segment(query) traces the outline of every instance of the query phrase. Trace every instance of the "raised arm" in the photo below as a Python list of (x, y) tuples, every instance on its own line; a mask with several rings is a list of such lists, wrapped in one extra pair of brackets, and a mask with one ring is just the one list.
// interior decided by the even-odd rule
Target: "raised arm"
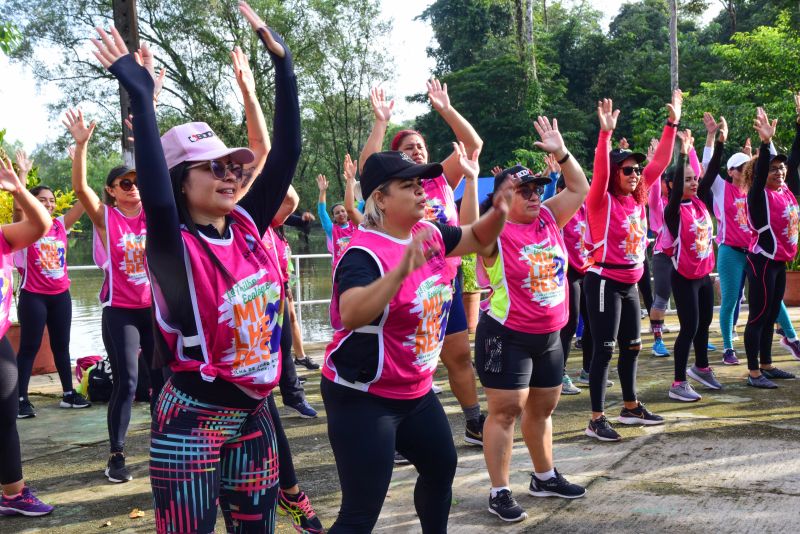
[(605, 205), (610, 176), (610, 161), (609, 157), (611, 136), (615, 128), (620, 111), (613, 109), (613, 101), (609, 99), (598, 100), (597, 112), (600, 125), (600, 130), (594, 158), (594, 168), (592, 181), (587, 199), (587, 207), (591, 212), (602, 210)]
[(724, 117), (720, 117), (719, 130), (719, 137), (715, 144), (713, 155), (706, 165), (705, 170), (699, 183), (697, 196), (711, 209), (713, 200), (713, 187), (719, 176), (724, 145), (727, 139), (728, 131), (728, 126)]
[(2, 226), (2, 234), (13, 251), (24, 249), (34, 243), (49, 231), (52, 221), (47, 211), (41, 202), (31, 195), (14, 171), (11, 160), (0, 158), (0, 190), (11, 193), (14, 203), (19, 206), (23, 213), (24, 220)]
[(318, 214), (322, 227), (325, 232), (328, 239), (332, 239), (332, 222), (328, 213), (326, 201), (326, 193), (328, 186), (328, 182), (326, 176), (319, 174), (316, 179), (319, 191), (318, 204)]
[(357, 167), (357, 162), (353, 162), (349, 154), (346, 154), (344, 162), (345, 185), (344, 204), (346, 210), (349, 218), (355, 225), (360, 225), (363, 219), (363, 214), (357, 208), (355, 198), (355, 187), (356, 183), (355, 176), (355, 171)]
[(674, 240), (678, 237), (680, 222), (680, 206), (684, 192), (684, 185), (686, 157), (692, 146), (693, 139), (689, 130), (684, 132), (678, 133), (681, 143), (681, 150), (677, 160), (675, 174), (673, 180), (673, 185), (667, 205), (664, 211), (664, 222)]
[(647, 186), (650, 187), (659, 179), (669, 165), (672, 159), (676, 133), (681, 116), (682, 110), (682, 93), (679, 89), (673, 91), (671, 104), (667, 104), (669, 116), (667, 123), (662, 131), (662, 135), (652, 161), (644, 168), (643, 174), (643, 178)]
[(363, 170), (363, 163), (373, 154), (381, 151), (383, 146), (383, 142), (393, 110), (394, 104), (394, 100), (386, 101), (386, 97), (384, 89), (375, 87), (370, 90), (370, 101), (375, 117), (375, 121), (370, 134), (360, 154), (359, 159), (361, 163), (359, 170)]
[(550, 178), (550, 182), (545, 186), (545, 190), (541, 200), (545, 201), (553, 197), (556, 193), (558, 179), (561, 173), (561, 169), (554, 154), (547, 154), (544, 159), (546, 164), (545, 173)]
[(758, 107), (754, 126), (761, 140), (753, 181), (748, 191), (748, 207), (751, 218), (757, 229), (765, 226), (768, 222), (768, 215), (763, 197), (769, 172), (770, 154), (770, 144), (776, 130), (777, 120), (770, 121), (762, 107)]
[[(19, 179), (22, 185), (27, 188), (27, 177), (33, 167), (33, 160), (29, 158), (24, 150), (17, 150), (15, 160), (17, 166)], [(24, 213), (20, 206), (18, 206), (16, 202), (12, 202), (12, 222), (18, 222), (24, 219)]]
[(576, 160), (566, 148), (562, 137), (558, 129), (557, 119), (553, 118), (552, 125), (547, 117), (540, 116), (534, 124), (536, 130), (541, 140), (534, 143), (536, 147), (546, 151), (556, 159), (556, 164), (561, 165), (561, 171), (564, 177), (565, 189), (543, 203), (552, 212), (559, 228), (563, 228), (580, 208), (586, 198), (589, 191), (589, 185), (582, 169)]
[[(447, 256), (462, 256), (466, 254), (475, 253), (485, 257), (494, 257), (497, 253), (497, 238), (502, 230), (506, 220), (516, 184), (515, 180), (507, 179), (504, 183), (493, 195), (493, 205), (484, 215), (473, 224), (461, 226), (461, 239), (456, 247)], [(477, 175), (477, 157), (474, 161), (474, 171)], [(466, 165), (462, 167), (467, 172), (471, 172)]]
[(72, 186), (77, 198), (84, 208), (95, 228), (101, 231), (105, 231), (105, 206), (97, 195), (88, 184), (87, 177), (87, 161), (88, 143), (96, 126), (94, 121), (87, 126), (85, 124), (82, 110), (75, 111), (69, 109), (63, 122), (75, 141), (75, 148), (72, 160)]
[(459, 164), (465, 180), (459, 213), (459, 223), (462, 225), (469, 225), (474, 223), (480, 218), (479, 209), (477, 183), (479, 169), (478, 164), (479, 151), (474, 151), (469, 158), (463, 143), (453, 143), (454, 151), (458, 151), (459, 157)]

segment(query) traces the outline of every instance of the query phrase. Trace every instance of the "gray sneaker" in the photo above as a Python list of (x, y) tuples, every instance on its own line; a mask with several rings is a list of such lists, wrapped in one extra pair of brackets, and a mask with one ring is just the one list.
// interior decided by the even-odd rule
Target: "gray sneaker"
[(673, 399), (685, 402), (695, 402), (701, 400), (702, 397), (695, 391), (687, 381), (683, 381), (671, 387), (668, 394), (671, 399)]
[(771, 369), (761, 369), (761, 374), (771, 380), (780, 379), (794, 379), (795, 375), (793, 373), (787, 372), (777, 368), (776, 366)]
[(755, 378), (749, 375), (748, 374), (747, 383), (748, 385), (753, 387), (765, 389), (776, 389), (778, 386), (775, 384), (765, 376), (762, 374)]
[(706, 370), (702, 370), (695, 365), (688, 369), (687, 370), (687, 375), (694, 380), (699, 382), (709, 388), (716, 390), (722, 390), (722, 385), (717, 380), (713, 371), (710, 367)]
[[(582, 384), (589, 385), (589, 372), (585, 370), (581, 369), (579, 377), (577, 378), (577, 382)], [(610, 380), (607, 380), (606, 387), (612, 387), (614, 384), (614, 382)]]
[(582, 390), (574, 385), (569, 375), (565, 372), (562, 378), (562, 388), (561, 395), (575, 395), (580, 394)]

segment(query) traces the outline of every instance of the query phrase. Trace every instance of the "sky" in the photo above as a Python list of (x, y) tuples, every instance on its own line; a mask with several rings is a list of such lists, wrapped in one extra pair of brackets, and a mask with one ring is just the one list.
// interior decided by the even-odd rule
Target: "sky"
[[(412, 20), (430, 4), (433, 0), (381, 0), (383, 16), (393, 20), (393, 31), (389, 38), (393, 50), (403, 50), (402, 58), (394, 58), (395, 78), (384, 87), (389, 95), (395, 99), (395, 110), (393, 120), (400, 121), (413, 118), (429, 109), (423, 104), (407, 103), (404, 97), (424, 91), (425, 81), (429, 76), (434, 65), (433, 60), (427, 57), (425, 50), (434, 40), (430, 26), (426, 22)], [(38, 144), (58, 137), (61, 126), (57, 119), (51, 119), (48, 115), (47, 104), (55, 100), (60, 90), (53, 84), (37, 84), (29, 68), (11, 61), (0, 51), (0, 127), (8, 129), (6, 140), (20, 141), (28, 152), (32, 152)], [(603, 23), (607, 26), (625, 0), (591, 0), (591, 4), (607, 13)], [(708, 20), (716, 11), (709, 11), (703, 19)]]

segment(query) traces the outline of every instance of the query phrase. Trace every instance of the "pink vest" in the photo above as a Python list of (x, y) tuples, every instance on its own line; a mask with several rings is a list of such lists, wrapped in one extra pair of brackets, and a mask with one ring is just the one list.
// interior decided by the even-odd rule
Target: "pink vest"
[[(768, 223), (765, 227), (759, 229), (754, 227), (750, 221), (752, 229), (758, 234), (753, 239), (750, 247), (750, 251), (757, 254), (761, 254), (776, 261), (791, 261), (796, 254), (798, 243), (798, 225), (800, 218), (797, 200), (789, 189), (784, 186), (777, 190), (765, 189), (765, 199), (767, 203)], [(776, 245), (775, 254), (769, 254), (758, 245), (757, 236), (764, 232), (770, 232)]]
[(648, 220), (650, 229), (656, 234), (653, 250), (654, 254), (661, 253), (672, 245), (673, 240), (666, 228), (664, 224), (664, 211), (669, 198), (661, 195), (660, 181), (655, 183), (648, 191)]
[[(447, 319), (452, 302), (452, 277), (445, 261), (443, 240), (439, 231), (434, 228), (430, 243), (440, 251), (406, 278), (398, 291), (384, 310), (378, 325), (367, 325), (354, 331), (378, 335), (377, 374), (366, 382), (349, 382), (338, 375), (334, 360), (337, 352), (352, 332), (345, 329), (337, 330), (327, 348), (322, 374), (335, 383), (383, 397), (397, 399), (412, 399), (421, 397), (431, 389), (432, 381), (445, 335)], [(410, 240), (398, 240), (375, 230), (358, 228), (349, 247), (364, 250), (374, 258), (383, 276), (398, 265)], [(413, 227), (412, 235), (432, 226), (423, 220)], [(332, 302), (332, 322), (334, 312), (338, 318), (338, 297), (335, 287)]]
[(495, 264), (486, 268), (491, 284), (491, 292), (487, 314), (513, 331), (536, 334), (548, 334), (561, 329), (568, 321), (568, 286), (566, 282), (567, 251), (561, 232), (550, 210), (543, 206), (540, 210), (539, 217), (529, 224), (519, 224), (507, 221), (498, 239), (498, 254)]
[(135, 309), (151, 307), (151, 290), (145, 253), (146, 229), (144, 210), (134, 217), (125, 217), (116, 207), (106, 206), (105, 211), (106, 237), (105, 247), (98, 251), (98, 240), (96, 235), (93, 253), (96, 264), (104, 270), (105, 276), (100, 292), (100, 300), (103, 307), (108, 306)]
[(581, 274), (585, 274), (591, 264), (591, 257), (585, 246), (585, 237), (587, 229), (586, 218), (586, 207), (584, 203), (563, 229), (563, 239), (568, 253), (569, 267)]
[(704, 203), (696, 196), (691, 198), (691, 202), (682, 202), (680, 206), (679, 235), (673, 242), (672, 261), (678, 273), (689, 279), (699, 279), (712, 272), (715, 266), (715, 258), (712, 239), (713, 229), (713, 223), (710, 215)]
[[(448, 226), (459, 226), (459, 221), (453, 191), (443, 174), (436, 178), (422, 180), (422, 184), (426, 194), (426, 203), (424, 220), (435, 221)], [(447, 262), (452, 272), (452, 276), (455, 277), (459, 266), (461, 265), (461, 257), (449, 257)]]
[(20, 288), (38, 294), (54, 295), (62, 293), (70, 288), (70, 280), (67, 273), (67, 264), (66, 260), (67, 248), (67, 232), (63, 223), (63, 217), (53, 218), (51, 230), (31, 246), (15, 253), (15, 262), (21, 277), (21, 283)]
[(741, 190), (734, 185), (721, 178), (717, 177), (712, 187), (713, 195), (713, 208), (717, 223), (717, 244), (748, 249), (753, 239), (753, 232), (748, 223), (747, 192)]
[[(170, 366), (174, 372), (200, 372), (204, 380), (212, 382), (217, 378), (236, 384), (254, 398), (265, 398), (277, 383), (280, 375), (280, 339), (285, 296), (282, 278), (276, 256), (265, 248), (254, 223), (245, 211), (237, 206), (231, 214), (230, 237), (226, 239), (212, 239), (201, 236), (235, 281), (231, 281), (215, 266), (197, 239), (183, 228), (182, 235), (192, 298), (191, 302), (175, 304), (193, 307), (197, 335), (185, 335), (178, 329), (171, 326), (166, 307), (160, 297), (156, 298), (156, 313), (160, 328), (175, 357)], [(183, 347), (199, 347), (202, 353), (203, 361), (184, 355)]]
[[(587, 219), (590, 220), (594, 217), (604, 217), (604, 235), (591, 235), (588, 246), (595, 263), (588, 270), (609, 279), (628, 284), (637, 283), (642, 276), (647, 244), (647, 222), (644, 205), (638, 204), (632, 196), (617, 196), (607, 193), (608, 199), (606, 213), (597, 213), (587, 212)], [(612, 265), (623, 265), (630, 268), (604, 268), (597, 263), (604, 263)]]
[(333, 263), (336, 263), (348, 246), (356, 227), (351, 221), (348, 221), (346, 226), (342, 227), (334, 222), (332, 229), (332, 245)]
[(5, 335), (10, 326), (9, 314), (13, 295), (13, 256), (10, 244), (6, 240), (0, 229), (0, 338)]
[(291, 250), (288, 243), (278, 235), (274, 228), (270, 227), (264, 235), (262, 240), (266, 249), (275, 255), (276, 260), (280, 268), (281, 277), (284, 283), (289, 281), (289, 267)]

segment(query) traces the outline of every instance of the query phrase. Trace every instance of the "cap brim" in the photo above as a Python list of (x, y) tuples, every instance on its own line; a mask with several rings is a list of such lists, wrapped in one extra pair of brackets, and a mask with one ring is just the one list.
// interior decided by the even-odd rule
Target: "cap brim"
[(520, 185), (529, 183), (533, 183), (537, 185), (548, 185), (552, 182), (551, 178), (544, 176), (529, 175), (522, 178), (519, 183)]
[(639, 165), (647, 159), (645, 154), (633, 152), (629, 154), (625, 154), (625, 157), (619, 159), (615, 159), (615, 164), (620, 164), (626, 160), (633, 158)]
[(784, 162), (784, 163), (788, 161), (788, 157), (786, 155), (782, 154), (776, 154), (770, 158), (770, 163), (776, 161)]
[(407, 179), (416, 178), (427, 179), (439, 177), (443, 174), (443, 166), (439, 163), (434, 163), (430, 164), (417, 164), (409, 167), (399, 172), (392, 174), (391, 179)]
[(255, 159), (255, 154), (248, 148), (238, 147), (236, 148), (227, 148), (223, 150), (210, 151), (201, 155), (193, 157), (191, 161), (206, 161), (218, 159), (229, 156), (234, 163), (243, 164), (247, 164), (253, 162)]

